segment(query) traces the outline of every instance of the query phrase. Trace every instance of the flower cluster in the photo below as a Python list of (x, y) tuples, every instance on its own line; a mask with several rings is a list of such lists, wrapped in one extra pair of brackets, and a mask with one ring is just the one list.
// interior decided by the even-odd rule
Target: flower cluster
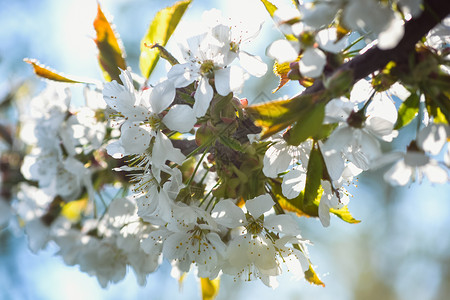
[[(139, 284), (144, 285), (148, 274), (155, 271), (164, 260), (170, 261), (175, 275), (195, 269), (199, 277), (213, 279), (225, 274), (247, 281), (259, 279), (269, 287), (277, 287), (277, 276), (288, 270), (294, 278), (318, 282), (308, 256), (308, 241), (302, 237), (295, 215), (317, 217), (323, 226), (330, 226), (330, 212), (350, 223), (358, 223), (348, 211), (349, 195), (347, 187), (359, 173), (388, 165), (383, 179), (395, 186), (426, 178), (433, 183), (447, 183), (450, 158), (448, 115), (448, 83), (445, 90), (427, 88), (427, 82), (441, 86), (449, 76), (445, 47), (426, 45), (441, 42), (439, 30), (418, 46), (414, 58), (418, 63), (402, 74), (404, 66), (391, 64), (354, 83), (339, 72), (329, 77), (341, 64), (350, 60), (358, 51), (350, 33), (375, 40), (381, 49), (392, 49), (403, 35), (404, 23), (420, 14), (420, 1), (397, 1), (391, 6), (369, 0), (348, 1), (315, 1), (297, 5), (295, 9), (279, 9), (271, 12), (275, 21), (287, 39), (273, 42), (267, 48), (267, 55), (277, 60), (275, 68), (282, 81), (298, 80), (301, 85), (321, 84), (324, 90), (291, 99), (249, 106), (247, 99), (238, 97), (248, 77), (262, 77), (268, 70), (261, 58), (244, 51), (245, 43), (257, 36), (260, 26), (251, 31), (214, 11), (205, 14), (204, 32), (188, 38), (180, 47), (183, 57), (181, 63), (161, 45), (154, 45), (172, 65), (165, 78), (152, 82), (148, 78), (141, 80), (129, 69), (118, 69), (110, 74), (113, 80), (100, 85), (85, 84), (85, 104), (74, 106), (67, 84), (49, 84), (41, 94), (32, 100), (28, 114), (22, 118), (21, 137), (31, 149), (24, 158), (21, 170), (26, 182), (21, 182), (14, 207), (15, 212), (24, 223), (31, 251), (37, 252), (53, 240), (60, 249), (59, 253), (68, 265), (78, 265), (82, 271), (96, 277), (103, 287), (122, 280), (128, 267), (134, 271)], [(417, 126), (416, 135), (404, 152), (383, 153), (383, 145), (390, 144), (415, 117)]]

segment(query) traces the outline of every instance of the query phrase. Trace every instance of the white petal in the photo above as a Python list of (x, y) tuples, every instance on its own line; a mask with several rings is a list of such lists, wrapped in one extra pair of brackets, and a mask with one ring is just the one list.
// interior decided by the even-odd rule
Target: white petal
[(338, 180), (341, 176), (342, 175), (345, 168), (345, 163), (343, 158), (341, 152), (334, 150), (330, 150), (326, 151), (325, 152), (323, 148), (322, 152), (325, 163), (328, 173), (333, 181)]
[(278, 40), (269, 45), (269, 46), (266, 51), (266, 55), (278, 61), (278, 63), (292, 62), (296, 60), (298, 56), (299, 50), (299, 46), (290, 42), (286, 40)]
[(355, 144), (353, 144), (350, 150), (346, 153), (346, 157), (358, 167), (364, 170), (368, 170), (370, 166), (372, 160), (378, 157), (381, 153), (380, 145), (378, 140), (370, 134), (362, 130), (355, 130), (354, 133), (356, 139), (354, 140)]
[(388, 164), (392, 164), (397, 161), (404, 158), (405, 154), (401, 152), (392, 152), (388, 153), (385, 153), (374, 160), (371, 163), (370, 169), (373, 169), (380, 168), (387, 165)]
[(346, 125), (342, 125), (334, 130), (332, 134), (330, 135), (328, 139), (324, 144), (325, 155), (326, 153), (327, 155), (330, 150), (332, 152), (329, 154), (336, 152), (340, 152), (347, 148), (350, 144), (352, 141), (354, 133), (354, 129)]
[(336, 98), (327, 103), (325, 107), (325, 120), (324, 122), (328, 123), (341, 122), (345, 122), (353, 110), (355, 106), (353, 102), (348, 101), (348, 99), (343, 97), (339, 98)]
[(387, 141), (392, 141), (393, 137), (397, 136), (398, 132), (396, 130), (394, 136), (392, 135), (394, 126), (394, 123), (391, 122), (383, 118), (377, 117), (371, 117), (366, 120), (366, 128), (375, 135), (380, 138), (382, 138)]
[(235, 92), (239, 93), (241, 90), (246, 79), (246, 75), (242, 68), (233, 65), (216, 71), (214, 73), (215, 82), (214, 83), (217, 91), (220, 95), (225, 96), (231, 92)]
[(448, 172), (440, 166), (435, 161), (431, 160), (430, 163), (423, 167), (421, 170), (426, 176), (430, 182), (444, 184), (442, 183), (446, 183), (449, 181)]
[(353, 85), (350, 95), (350, 101), (354, 103), (358, 103), (365, 102), (369, 97), (373, 89), (372, 85), (365, 79), (361, 79)]
[(422, 148), (423, 150), (432, 154), (433, 155), (438, 155), (447, 141), (448, 136), (447, 133), (446, 126), (441, 124), (435, 124), (433, 123), (426, 127), (425, 127), (419, 132), (417, 140), (418, 146)]
[(164, 124), (170, 129), (183, 133), (188, 132), (192, 129), (195, 124), (197, 120), (191, 107), (187, 105), (181, 105), (177, 104), (177, 105), (172, 106), (168, 113), (167, 113), (163, 119)]
[(153, 147), (152, 156), (152, 164), (158, 168), (165, 164), (165, 161), (168, 160), (172, 161), (178, 164), (180, 164), (184, 161), (185, 157), (178, 148), (174, 148), (171, 141), (166, 135), (159, 131), (156, 136), (155, 142)]
[(258, 218), (263, 214), (271, 209), (275, 203), (274, 202), (270, 195), (266, 194), (264, 194), (248, 200), (246, 201), (245, 206), (248, 211), (254, 218)]
[(30, 249), (33, 253), (36, 253), (40, 250), (44, 248), (49, 240), (49, 228), (43, 224), (39, 218), (36, 218), (26, 223), (25, 228), (28, 238), (28, 245)]
[(411, 91), (410, 93), (403, 85), (398, 82), (396, 82), (389, 88), (389, 92), (390, 92), (401, 100), (404, 101), (411, 95)]
[(300, 194), (300, 192), (304, 190), (306, 181), (306, 174), (304, 170), (296, 169), (292, 169), (290, 172), (283, 177), (282, 188), (282, 192), (285, 197), (289, 199), (292, 199), (296, 197)]
[(299, 64), (300, 73), (305, 76), (315, 78), (320, 76), (326, 64), (326, 57), (324, 53), (320, 49), (312, 48), (308, 48), (303, 54)]
[(263, 168), (263, 172), (265, 176), (272, 178), (276, 178), (279, 173), (286, 171), (293, 160), (293, 158), (290, 153), (288, 148), (289, 146), (285, 143), (281, 142), (276, 144), (269, 147), (264, 156), (263, 163), (264, 164)]
[(218, 224), (220, 224), (229, 228), (235, 228), (242, 225), (245, 216), (241, 208), (236, 205), (230, 199), (226, 199), (218, 202), (215, 206), (211, 213), (211, 215), (215, 220)]
[(267, 217), (264, 221), (264, 227), (272, 231), (278, 232), (287, 235), (296, 236), (300, 235), (300, 229), (296, 221), (293, 217), (292, 215), (287, 214), (283, 214), (281, 215), (271, 215)]
[(327, 227), (330, 225), (330, 215), (329, 211), (330, 209), (329, 204), (325, 197), (322, 196), (321, 200), (320, 201), (318, 210), (319, 218), (322, 224), (322, 226)]
[(318, 1), (313, 4), (310, 2), (306, 3), (300, 7), (302, 8), (303, 16), (302, 21), (311, 26), (315, 28), (315, 29), (320, 28), (332, 22), (335, 17), (340, 6), (339, 2), (330, 1), (326, 1), (322, 2)]
[(188, 237), (185, 232), (176, 232), (178, 233), (174, 233), (167, 237), (163, 244), (163, 250), (162, 250), (164, 257), (170, 260), (171, 259), (183, 259), (186, 254), (188, 246), (189, 246)]
[(444, 157), (444, 161), (447, 166), (450, 167), (450, 146), (449, 144), (446, 153), (445, 151)]
[(127, 122), (122, 125), (121, 130), (121, 134), (120, 141), (122, 146), (125, 151), (124, 155), (125, 154), (137, 154), (144, 153), (149, 146), (151, 137), (149, 132), (136, 124), (131, 123)]
[(240, 51), (239, 54), (239, 60), (242, 67), (249, 73), (254, 76), (259, 77), (260, 77), (266, 74), (267, 70), (268, 69), (266, 64), (262, 61), (260, 57), (252, 55), (244, 51)]
[(196, 80), (199, 75), (199, 67), (191, 63), (187, 63), (183, 64), (177, 64), (173, 66), (172, 67), (169, 71), (167, 75), (168, 78), (173, 81), (175, 88), (184, 87), (190, 84), (195, 80)]
[(223, 24), (218, 24), (211, 29), (211, 34), (219, 41), (224, 43), (225, 44), (230, 44), (231, 40), (230, 39), (230, 27), (227, 26)]
[(253, 241), (249, 244), (247, 256), (253, 256), (254, 263), (261, 273), (265, 275), (274, 276), (279, 274), (278, 266), (276, 259), (276, 253), (274, 248), (272, 242), (263, 236), (259, 236), (251, 240)]
[(103, 91), (103, 97), (106, 103), (113, 109), (125, 115), (131, 115), (134, 109), (136, 102), (136, 98), (135, 91), (130, 91), (126, 89), (115, 81), (105, 84)]
[(131, 93), (135, 90), (131, 73), (127, 70), (121, 70), (121, 74), (119, 76), (122, 82), (124, 87)]
[(173, 102), (176, 92), (173, 82), (169, 80), (165, 80), (154, 87), (151, 91), (149, 98), (149, 102), (152, 112), (158, 114), (167, 108)]
[(413, 168), (406, 165), (404, 161), (405, 160), (400, 160), (385, 173), (384, 176), (385, 181), (391, 184), (392, 185), (399, 185), (403, 186), (407, 184), (411, 178), (413, 174)]
[(209, 83), (207, 78), (202, 77), (198, 85), (194, 98), (195, 98), (195, 102), (193, 108), (195, 115), (197, 118), (201, 117), (205, 115), (208, 109), (213, 96), (213, 90)]
[(376, 93), (373, 98), (372, 102), (368, 105), (367, 109), (366, 114), (371, 117), (377, 117), (382, 118), (394, 124), (396, 123), (398, 117), (398, 113), (394, 103), (387, 95), (386, 93)]
[(347, 38), (345, 37), (338, 41), (337, 40), (337, 29), (333, 27), (331, 28), (326, 29), (319, 31), (319, 32), (316, 36), (316, 40), (319, 44), (320, 48), (326, 51), (334, 53), (337, 53), (344, 49), (347, 45)]
[(398, 17), (393, 17), (389, 23), (389, 24), (385, 30), (379, 34), (378, 38), (379, 42), (378, 43), (378, 47), (382, 50), (387, 50), (396, 47), (398, 43), (402, 38), (404, 34), (404, 23), (402, 19)]

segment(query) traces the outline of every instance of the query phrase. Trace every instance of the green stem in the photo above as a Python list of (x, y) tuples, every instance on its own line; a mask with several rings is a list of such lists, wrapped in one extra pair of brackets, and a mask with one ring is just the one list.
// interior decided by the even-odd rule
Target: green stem
[(416, 136), (416, 140), (417, 140), (421, 125), (423, 116), (424, 115), (424, 111), (423, 104), (424, 106), (424, 101), (422, 101), (421, 96), (423, 95), (419, 95), (419, 103), (418, 107), (417, 122)]
[(197, 171), (205, 156), (207, 154), (210, 147), (211, 146), (208, 146), (203, 153), (194, 170), (191, 176), (186, 184), (188, 186), (190, 185)]

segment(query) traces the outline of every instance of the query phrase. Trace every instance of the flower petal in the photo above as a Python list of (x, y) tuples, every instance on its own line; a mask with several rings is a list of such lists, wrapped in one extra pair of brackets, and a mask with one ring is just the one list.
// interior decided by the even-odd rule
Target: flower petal
[(324, 53), (319, 49), (313, 48), (309, 48), (304, 51), (302, 58), (299, 63), (299, 67), (300, 73), (305, 76), (315, 78), (320, 76), (326, 64), (326, 57)]
[(271, 215), (267, 217), (264, 221), (264, 227), (270, 230), (277, 232), (282, 233), (286, 235), (296, 236), (300, 235), (300, 229), (296, 221), (293, 217), (292, 215), (287, 214), (284, 214), (280, 215)]
[(180, 164), (184, 161), (185, 157), (178, 148), (174, 148), (171, 141), (166, 135), (159, 131), (156, 136), (155, 141), (153, 148), (152, 155), (152, 165), (158, 168), (165, 164), (165, 161), (168, 160), (172, 161), (178, 164)]
[(188, 132), (192, 129), (195, 124), (197, 120), (191, 107), (187, 105), (180, 105), (178, 104), (171, 107), (169, 111), (163, 119), (164, 124), (170, 129), (183, 133)]
[(201, 117), (205, 115), (208, 109), (213, 96), (213, 90), (209, 83), (207, 78), (202, 77), (198, 85), (194, 98), (195, 98), (195, 102), (193, 107), (194, 113), (197, 118)]
[(282, 192), (285, 197), (289, 199), (292, 199), (296, 197), (300, 194), (300, 192), (304, 190), (306, 181), (306, 174), (304, 170), (300, 169), (293, 169), (283, 177), (282, 188)]
[(142, 127), (135, 123), (126, 122), (122, 125), (121, 130), (121, 134), (120, 141), (123, 148), (125, 152), (125, 155), (133, 154), (137, 154), (144, 153), (149, 146), (151, 137), (150, 133)]
[(225, 199), (218, 202), (215, 206), (211, 213), (211, 215), (217, 223), (229, 228), (235, 228), (241, 225), (245, 219), (245, 216), (243, 211), (229, 199)]
[(279, 63), (292, 62), (296, 60), (298, 56), (299, 50), (298, 43), (294, 44), (288, 41), (283, 39), (284, 40), (279, 40), (275, 41), (270, 45), (269, 46), (266, 51), (266, 55), (274, 59)]
[(431, 160), (428, 164), (421, 168), (421, 170), (426, 176), (430, 182), (443, 184), (444, 183), (448, 182), (449, 179), (447, 171), (437, 164), (437, 162), (433, 160)]
[(252, 55), (244, 51), (240, 51), (239, 54), (239, 60), (241, 65), (246, 71), (252, 75), (257, 77), (261, 77), (266, 74), (267, 70), (268, 69), (266, 64), (262, 61), (260, 57)]
[(258, 218), (263, 214), (271, 209), (275, 203), (269, 194), (265, 194), (256, 197), (252, 199), (246, 201), (245, 206), (247, 210), (254, 218)]
[(446, 126), (441, 124), (435, 124), (433, 123), (424, 128), (420, 131), (418, 135), (417, 142), (418, 146), (422, 148), (424, 151), (428, 152), (433, 155), (438, 155), (447, 141), (448, 136)]
[(244, 82), (247, 78), (242, 68), (233, 65), (216, 71), (214, 75), (215, 81), (215, 86), (217, 91), (220, 95), (225, 96), (232, 92), (240, 92), (243, 86)]
[(192, 63), (186, 63), (184, 64), (177, 64), (173, 66), (172, 67), (167, 74), (168, 79), (173, 81), (175, 88), (184, 87), (190, 84), (195, 80), (196, 80), (199, 75), (199, 67)]
[(400, 160), (385, 173), (384, 176), (385, 181), (391, 184), (392, 185), (399, 185), (403, 186), (407, 184), (411, 178), (413, 174), (413, 168), (409, 166), (406, 165), (404, 160)]
[(175, 97), (176, 92), (175, 87), (173, 82), (169, 80), (165, 80), (154, 87), (151, 92), (148, 99), (151, 110), (153, 113), (158, 114), (167, 108), (173, 101)]

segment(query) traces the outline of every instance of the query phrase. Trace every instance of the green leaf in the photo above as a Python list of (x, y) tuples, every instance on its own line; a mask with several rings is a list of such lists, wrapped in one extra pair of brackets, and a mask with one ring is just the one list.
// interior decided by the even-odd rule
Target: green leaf
[[(264, 5), (270, 16), (273, 18), (275, 12), (278, 8), (268, 0), (261, 0), (261, 1)], [(289, 40), (299, 40), (292, 34), (288, 34), (284, 36)], [(293, 24), (300, 21), (300, 19), (296, 18), (295, 19), (289, 20), (288, 20), (284, 23)], [(277, 26), (281, 24), (276, 24)], [(297, 8), (292, 8), (295, 9)]]
[(205, 300), (212, 300), (216, 298), (218, 294), (220, 285), (220, 278), (217, 278), (213, 280), (211, 280), (208, 278), (200, 278), (201, 289), (202, 293), (202, 299)]
[(315, 103), (319, 101), (326, 91), (322, 91), (314, 94), (300, 95), (290, 100), (279, 100), (261, 104), (250, 106), (246, 108), (247, 112), (251, 115), (256, 125), (262, 128), (261, 137), (263, 139), (268, 137), (292, 124), (303, 116), (307, 116), (316, 107)]
[(98, 4), (98, 12), (93, 24), (96, 31), (96, 37), (95, 42), (99, 51), (98, 58), (100, 66), (103, 72), (103, 75), (106, 81), (116, 80), (117, 82), (122, 83), (119, 77), (120, 73), (120, 69), (125, 70), (127, 66), (125, 60), (125, 56), (121, 42), (117, 34), (105, 16), (101, 9), (100, 4)]
[(41, 77), (51, 80), (60, 82), (71, 83), (82, 83), (82, 81), (80, 81), (74, 80), (64, 76), (49, 68), (40, 64), (37, 60), (33, 59), (25, 58), (24, 61), (32, 66), (35, 74)]
[(395, 129), (397, 130), (407, 125), (414, 119), (417, 114), (419, 110), (419, 106), (420, 98), (416, 93), (412, 93), (400, 106), (398, 112), (398, 119), (396, 124), (394, 128)]
[(142, 74), (145, 78), (149, 78), (159, 59), (160, 51), (157, 47), (151, 47), (156, 43), (162, 46), (166, 45), (169, 39), (192, 0), (178, 1), (173, 6), (165, 8), (158, 12), (150, 25), (146, 34), (142, 40), (140, 48), (141, 50), (139, 66)]
[(61, 216), (62, 215), (74, 223), (78, 222), (81, 218), (83, 213), (86, 209), (88, 204), (88, 197), (86, 197), (79, 200), (69, 202), (63, 205), (61, 212)]
[(309, 114), (302, 114), (302, 117), (298, 119), (295, 125), (285, 133), (284, 137), (288, 144), (295, 146), (297, 146), (308, 138), (313, 136), (317, 134), (321, 130), (323, 121), (325, 114), (325, 104), (318, 104)]
[(321, 181), (323, 173), (324, 167), (323, 159), (320, 150), (313, 146), (311, 150), (310, 157), (308, 162), (306, 183), (305, 185), (305, 189), (304, 204), (305, 206), (313, 204), (316, 199), (320, 196), (321, 185)]
[(323, 124), (313, 137), (314, 140), (323, 140), (327, 138), (328, 138), (338, 125), (338, 123), (332, 123), (330, 124)]
[(275, 75), (279, 77), (279, 83), (277, 88), (272, 91), (272, 93), (275, 93), (277, 91), (287, 83), (291, 80), (288, 78), (288, 74), (290, 70), (290, 63), (288, 62), (280, 64), (277, 62), (274, 63), (273, 71)]
[(261, 0), (261, 1), (264, 5), (270, 16), (273, 17), (274, 13), (278, 8), (273, 4), (270, 1), (266, 0)]
[(318, 209), (319, 199), (311, 205), (304, 206), (304, 192), (302, 192), (296, 197), (292, 199), (287, 199), (282, 193), (281, 183), (275, 180), (271, 180), (269, 183), (271, 187), (272, 192), (276, 199), (276, 200), (284, 211), (293, 212), (300, 217), (304, 216), (305, 217), (318, 217)]
[(292, 100), (279, 100), (266, 103), (250, 106), (246, 109), (253, 118), (256, 126), (262, 127), (262, 139), (266, 138), (290, 125), (295, 119), (295, 114), (292, 108), (293, 104)]
[(305, 272), (305, 279), (312, 284), (319, 285), (320, 285), (323, 287), (325, 287), (325, 285), (320, 279), (312, 267), (312, 265), (310, 265), (308, 270), (306, 271)]
[(360, 223), (361, 221), (356, 219), (353, 217), (348, 209), (348, 207), (347, 205), (340, 209), (330, 209), (331, 214), (332, 213), (344, 221), (348, 223), (355, 224)]
[(178, 60), (166, 49), (162, 46), (156, 43), (150, 47), (151, 49), (156, 48), (160, 51), (160, 57), (168, 61), (172, 66), (178, 64), (179, 64)]
[(231, 137), (223, 136), (225, 135), (220, 135), (219, 138), (222, 144), (234, 150), (241, 152), (245, 152), (245, 147), (237, 140)]

